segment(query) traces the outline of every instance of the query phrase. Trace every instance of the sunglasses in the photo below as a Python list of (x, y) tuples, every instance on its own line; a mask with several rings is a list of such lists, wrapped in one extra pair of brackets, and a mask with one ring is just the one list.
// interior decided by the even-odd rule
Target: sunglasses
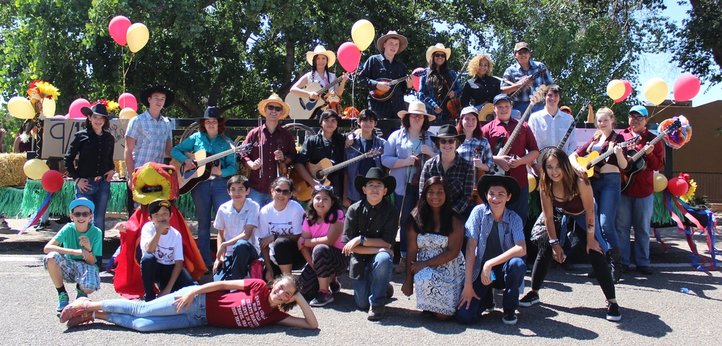
[(291, 191), (288, 189), (283, 189), (277, 188), (273, 190), (279, 194), (286, 195), (290, 195)]
[(74, 212), (72, 213), (74, 217), (88, 217), (93, 214), (90, 212)]
[(333, 191), (333, 186), (329, 185), (317, 184), (314, 187), (314, 191), (320, 191), (324, 190), (329, 191)]
[(446, 55), (441, 53), (436, 53), (438, 54), (433, 54), (433, 57), (441, 57), (446, 58)]
[(439, 139), (440, 144), (455, 144), (456, 140), (455, 138), (443, 138)]
[(284, 109), (280, 106), (267, 105), (266, 107), (268, 110), (275, 111), (279, 112), (283, 110)]
[(410, 118), (414, 118), (416, 119), (424, 117), (424, 115), (420, 114), (412, 113), (408, 113)]

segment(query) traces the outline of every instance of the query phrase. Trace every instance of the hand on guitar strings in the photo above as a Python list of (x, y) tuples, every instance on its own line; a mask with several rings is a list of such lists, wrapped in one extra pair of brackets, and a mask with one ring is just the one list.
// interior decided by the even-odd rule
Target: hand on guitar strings
[(382, 81), (377, 83), (376, 88), (377, 89), (380, 91), (385, 93), (386, 92), (391, 89), (391, 85), (387, 82)]
[(192, 159), (189, 158), (184, 161), (184, 167), (186, 171), (192, 170), (197, 168), (196, 164), (195, 163)]

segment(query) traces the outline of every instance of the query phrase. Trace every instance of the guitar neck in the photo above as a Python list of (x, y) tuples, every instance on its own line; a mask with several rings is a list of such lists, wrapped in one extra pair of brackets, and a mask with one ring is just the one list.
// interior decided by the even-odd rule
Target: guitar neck
[(557, 148), (559, 149), (563, 149), (570, 135), (574, 129), (576, 125), (576, 121), (573, 121), (571, 125), (569, 127), (561, 141), (558, 145)]
[(531, 113), (531, 109), (536, 105), (536, 102), (530, 102), (522, 117), (518, 122), (512, 133), (503, 147), (497, 155), (503, 156), (508, 154), (515, 139), (518, 135), (522, 128), (524, 123), (526, 123)]
[(196, 162), (197, 167), (198, 166), (202, 166), (219, 159), (234, 153), (236, 149), (237, 148), (233, 147), (229, 149), (224, 151), (217, 154), (212, 155), (206, 158), (200, 160)]
[(339, 84), (342, 79), (340, 78), (336, 78), (335, 80), (327, 85), (321, 89), (317, 91), (317, 94), (322, 95), (326, 93), (331, 88), (338, 84)]
[[(658, 142), (663, 139), (663, 137), (668, 133), (664, 131), (662, 131), (651, 141), (648, 143), (653, 146)], [(635, 161), (635, 162), (641, 158), (646, 152), (645, 150), (641, 150), (635, 154), (631, 159), (631, 161)]]
[(372, 156), (369, 152), (368, 152), (353, 158), (319, 171), (317, 175), (324, 177), (329, 175), (350, 165), (356, 162)]

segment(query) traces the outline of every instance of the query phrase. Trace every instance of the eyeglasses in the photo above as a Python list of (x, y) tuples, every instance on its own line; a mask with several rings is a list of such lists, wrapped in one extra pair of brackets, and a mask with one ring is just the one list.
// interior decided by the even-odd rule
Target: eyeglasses
[(279, 194), (286, 195), (290, 195), (291, 191), (288, 189), (283, 189), (277, 188), (273, 190)]
[(408, 113), (410, 118), (421, 118), (425, 115), (422, 114), (410, 113)]
[(456, 140), (455, 138), (441, 138), (440, 140), (439, 138), (439, 143), (442, 144), (455, 144)]
[(433, 58), (440, 57), (446, 58), (446, 55), (442, 53), (436, 53), (431, 56), (435, 57)]
[(333, 186), (329, 185), (317, 184), (314, 187), (314, 191), (320, 191), (324, 190), (329, 191), (333, 191)]
[(88, 217), (93, 214), (90, 212), (73, 212), (73, 216), (76, 217)]
[(266, 107), (268, 110), (275, 111), (279, 112), (283, 110), (284, 109), (280, 106), (267, 105)]

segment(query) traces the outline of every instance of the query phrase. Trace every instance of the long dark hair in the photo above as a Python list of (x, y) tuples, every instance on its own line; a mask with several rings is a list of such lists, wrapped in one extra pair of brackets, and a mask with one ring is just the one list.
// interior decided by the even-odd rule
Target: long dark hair
[(448, 60), (448, 56), (444, 59), (444, 63), (440, 65), (436, 65), (433, 55), (429, 64), (429, 74), (427, 79), (427, 83), (431, 88), (434, 92), (436, 97), (441, 97), (445, 96), (448, 92), (450, 88), (453, 81), (447, 67)]
[[(403, 127), (408, 130), (410, 127), (410, 123), (409, 114), (407, 113), (402, 117), (401, 122)], [(422, 125), (421, 130), (422, 133), (428, 130), (430, 126), (429, 116), (424, 116), (424, 121)]]
[(442, 177), (438, 176), (433, 176), (426, 180), (419, 200), (416, 207), (412, 210), (410, 222), (415, 222), (417, 233), (424, 234), (429, 233), (436, 228), (433, 211), (426, 200), (429, 189), (434, 185), (441, 184), (444, 190), (446, 197), (444, 202), (440, 210), (440, 230), (439, 234), (447, 236), (451, 233), (451, 226), (454, 213), (451, 203), (448, 199), (449, 194), (449, 190)]
[[(321, 54), (317, 54), (313, 56), (312, 61), (312, 65), (311, 76), (312, 78), (315, 73), (317, 73), (317, 69), (316, 58)], [(328, 64), (328, 58), (327, 56), (327, 61), (325, 66), (324, 67), (324, 71), (326, 76), (326, 80), (330, 82), (330, 74)]]
[[(482, 138), (481, 126), (481, 122), (478, 117), (477, 115), (476, 117), (477, 123), (476, 127), (472, 133), (472, 137), (477, 138)], [(465, 135), (465, 134), (462, 122), (464, 113), (458, 117), (458, 120), (456, 125), (457, 133)], [(463, 143), (463, 141), (460, 142)]]
[[(266, 284), (269, 290), (269, 294), (272, 290), (274, 285), (280, 281), (287, 280), (296, 288), (296, 292), (300, 292), (302, 288), (302, 283), (299, 278), (290, 274), (283, 274)], [(291, 301), (293, 302), (282, 304), (279, 306), (279, 310), (286, 312), (292, 309), (296, 304), (295, 300)]]
[[(86, 117), (85, 126), (86, 129), (90, 131), (91, 129), (92, 131), (92, 123), (91, 121), (92, 115)], [(106, 116), (104, 116), (104, 125), (103, 123), (102, 130), (104, 131), (108, 131), (109, 129), (109, 125), (110, 121), (108, 117)]]
[(311, 199), (308, 203), (306, 213), (306, 218), (308, 221), (309, 225), (318, 223), (319, 216), (317, 212), (313, 206), (313, 201), (314, 197), (320, 193), (324, 192), (332, 200), (332, 204), (328, 212), (324, 217), (323, 223), (332, 224), (338, 221), (338, 211), (342, 209), (341, 205), (338, 198), (332, 190), (318, 189), (312, 193)]
[[(225, 124), (227, 119), (223, 118), (219, 118), (218, 120), (217, 118), (218, 124), (218, 133), (219, 135), (224, 134), (226, 128)], [(205, 120), (204, 120), (202, 121), (201, 121), (198, 127), (198, 131), (203, 133), (207, 133), (207, 131), (205, 127)]]
[(541, 177), (540, 191), (549, 197), (554, 198), (552, 190), (552, 186), (553, 182), (549, 176), (546, 166), (546, 162), (551, 158), (556, 158), (563, 173), (562, 179), (562, 183), (564, 191), (564, 200), (568, 200), (580, 193), (577, 183), (577, 180), (581, 178), (587, 185), (590, 184), (586, 174), (579, 173), (571, 164), (568, 157), (564, 151), (555, 147), (552, 147), (543, 149), (539, 161), (542, 167), (543, 173)]

